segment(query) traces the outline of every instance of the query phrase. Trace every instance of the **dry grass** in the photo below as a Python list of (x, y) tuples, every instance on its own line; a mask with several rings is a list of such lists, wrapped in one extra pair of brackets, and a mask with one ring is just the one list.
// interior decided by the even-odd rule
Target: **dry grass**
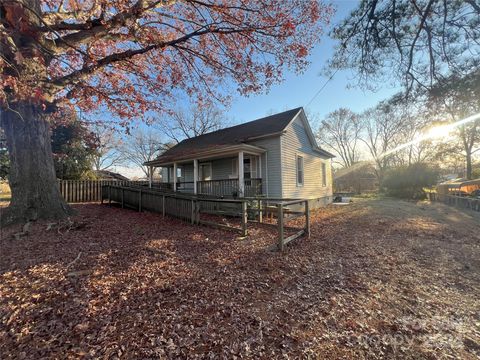
[(96, 205), (78, 205), (77, 229), (45, 230), (47, 224), (36, 224), (31, 235), (17, 242), (9, 236), (18, 229), (7, 229), (2, 232), (0, 267), (0, 351), (2, 358), (76, 358), (80, 357), (125, 358), (307, 358), (477, 358), (480, 354), (479, 316), (480, 270), (480, 231), (478, 214), (463, 213), (441, 205), (419, 204), (378, 199), (361, 201), (348, 206), (327, 208), (316, 213), (312, 222), (312, 238), (296, 241), (282, 254), (266, 250), (276, 239), (270, 227), (254, 226), (246, 240), (238, 241), (233, 233), (190, 225), (158, 215)]

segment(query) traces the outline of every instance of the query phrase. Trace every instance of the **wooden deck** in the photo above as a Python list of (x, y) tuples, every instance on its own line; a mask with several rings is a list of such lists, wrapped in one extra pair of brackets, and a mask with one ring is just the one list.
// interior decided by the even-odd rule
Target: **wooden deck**
[[(282, 199), (270, 199), (263, 197), (253, 197), (233, 199), (208, 196), (168, 192), (160, 188), (147, 188), (139, 186), (129, 186), (103, 185), (102, 190), (102, 203), (109, 203), (116, 202), (123, 208), (130, 208), (139, 211), (147, 210), (179, 218), (192, 224), (213, 226), (237, 231), (243, 236), (247, 236), (247, 227), (249, 220), (274, 226), (278, 231), (278, 240), (277, 245), (280, 250), (284, 249), (285, 245), (301, 236), (310, 236), (310, 213), (307, 199), (288, 200)], [(296, 219), (304, 219), (303, 223), (291, 225), (286, 223)], [(227, 217), (237, 219), (237, 221), (224, 222)], [(270, 217), (270, 222), (264, 222), (265, 217)], [(295, 211), (289, 209), (293, 206), (297, 207)], [(292, 234), (286, 236), (286, 229)]]

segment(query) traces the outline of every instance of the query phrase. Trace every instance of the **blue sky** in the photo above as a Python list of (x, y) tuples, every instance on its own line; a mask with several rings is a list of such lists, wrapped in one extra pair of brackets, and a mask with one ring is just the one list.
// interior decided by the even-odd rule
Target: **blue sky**
[[(303, 74), (285, 73), (285, 81), (278, 85), (272, 87), (269, 93), (246, 98), (240, 96), (234, 99), (228, 113), (233, 122), (238, 123), (252, 120), (273, 113), (300, 106), (305, 106), (329, 78), (320, 74), (325, 63), (332, 55), (335, 42), (328, 37), (328, 29), (326, 29), (322, 41), (315, 47), (311, 57), (311, 64)], [(366, 91), (356, 88), (347, 88), (349, 83), (354, 83), (353, 79), (355, 74), (349, 71), (342, 71), (337, 73), (307, 109), (308, 112), (316, 115), (320, 118), (340, 107), (346, 107), (359, 112), (374, 105), (398, 91), (391, 86), (385, 86), (376, 92)], [(341, 0), (333, 2), (337, 9), (332, 25), (344, 18), (358, 5), (358, 1)]]

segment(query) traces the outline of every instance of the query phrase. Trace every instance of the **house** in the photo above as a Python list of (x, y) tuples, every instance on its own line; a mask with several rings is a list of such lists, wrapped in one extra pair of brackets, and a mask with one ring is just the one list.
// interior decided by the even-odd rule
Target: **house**
[(351, 192), (359, 194), (365, 192), (376, 191), (379, 186), (375, 170), (375, 166), (372, 162), (364, 161), (360, 161), (350, 167), (338, 169), (333, 173), (333, 179), (334, 191), (337, 193)]
[(93, 172), (95, 176), (98, 180), (115, 180), (124, 181), (128, 181), (130, 180), (126, 177), (118, 173), (113, 172), (108, 170), (94, 170)]
[(332, 198), (332, 183), (331, 162), (332, 154), (318, 147), (303, 108), (297, 108), (242, 124), (183, 140), (156, 159), (144, 164), (152, 168), (161, 167), (162, 181), (168, 184), (173, 191), (227, 197), (250, 197), (262, 195), (268, 198), (285, 199), (314, 199), (311, 206), (319, 206), (330, 202)]

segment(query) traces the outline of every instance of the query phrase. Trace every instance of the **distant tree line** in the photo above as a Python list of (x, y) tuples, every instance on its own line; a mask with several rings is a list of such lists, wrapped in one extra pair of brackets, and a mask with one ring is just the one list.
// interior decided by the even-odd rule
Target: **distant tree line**
[[(319, 139), (323, 146), (336, 153), (339, 167), (349, 167), (361, 160), (372, 160), (375, 165), (376, 176), (381, 184), (394, 183), (393, 178), (409, 177), (433, 181), (430, 173), (420, 176), (419, 172), (427, 167), (448, 168), (461, 172), (469, 179), (479, 175), (480, 170), (475, 164), (475, 157), (480, 151), (480, 120), (463, 124), (442, 134), (437, 126), (450, 124), (480, 112), (480, 7), (477, 0), (458, 1), (428, 0), (420, 2), (413, 0), (362, 0), (350, 14), (333, 28), (330, 35), (337, 43), (334, 53), (325, 69), (327, 74), (334, 75), (337, 70), (352, 70), (357, 74), (355, 85), (368, 89), (375, 89), (382, 84), (394, 84), (403, 86), (403, 92), (357, 115), (348, 109), (339, 109), (331, 113), (322, 121), (319, 131)], [(413, 140), (426, 135), (427, 139), (419, 142)]]

